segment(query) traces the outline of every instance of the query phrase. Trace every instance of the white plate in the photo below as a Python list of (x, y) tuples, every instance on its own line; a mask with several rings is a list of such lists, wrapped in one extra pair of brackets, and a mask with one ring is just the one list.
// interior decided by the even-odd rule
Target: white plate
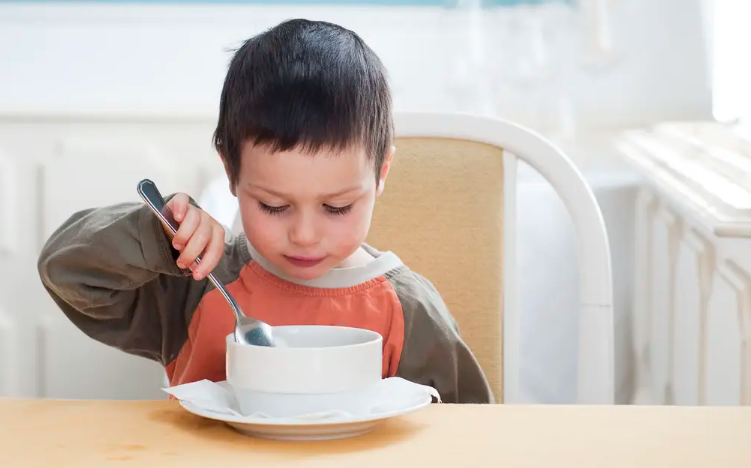
[[(261, 438), (283, 440), (320, 440), (337, 439), (353, 437), (369, 433), (382, 421), (416, 411), (431, 404), (433, 398), (428, 394), (406, 399), (403, 403), (391, 405), (388, 411), (377, 412), (364, 416), (340, 416), (321, 419), (275, 419), (234, 416), (220, 413), (205, 409), (187, 401), (180, 401), (180, 405), (190, 413), (206, 418), (223, 422), (243, 434)], [(226, 388), (226, 381), (216, 383)]]

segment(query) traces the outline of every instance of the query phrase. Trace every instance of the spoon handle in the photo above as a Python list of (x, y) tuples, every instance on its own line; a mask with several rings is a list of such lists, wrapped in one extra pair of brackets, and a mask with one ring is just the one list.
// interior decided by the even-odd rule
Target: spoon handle
[[(174, 218), (173, 214), (153, 181), (145, 179), (138, 183), (137, 190), (139, 194), (154, 213), (173, 234), (176, 234), (179, 227), (179, 223)], [(208, 278), (221, 293), (230, 304), (236, 316), (244, 316), (237, 304), (221, 282), (216, 279), (213, 273), (209, 273)], [(200, 264), (201, 256), (199, 255), (195, 260), (196, 264)]]
[[(172, 211), (167, 205), (164, 199), (154, 183), (150, 179), (145, 179), (138, 183), (138, 193), (143, 198), (146, 203), (167, 228), (175, 235), (179, 228), (179, 224), (174, 218)], [(199, 255), (195, 260), (196, 264), (200, 264), (201, 256)]]
[(151, 209), (168, 229), (175, 235), (179, 228), (179, 223), (175, 220), (172, 212), (154, 183), (154, 182), (148, 179), (145, 179), (139, 182), (137, 190), (139, 194)]
[[(166, 202), (157, 188), (154, 182), (148, 179), (145, 179), (138, 183), (138, 193), (154, 213), (173, 234), (176, 234), (179, 228), (179, 223), (175, 220), (171, 209), (167, 206)], [(217, 282), (213, 275), (209, 274), (210, 278), (218, 288)], [(199, 255), (195, 260), (196, 264), (200, 264), (201, 256)]]

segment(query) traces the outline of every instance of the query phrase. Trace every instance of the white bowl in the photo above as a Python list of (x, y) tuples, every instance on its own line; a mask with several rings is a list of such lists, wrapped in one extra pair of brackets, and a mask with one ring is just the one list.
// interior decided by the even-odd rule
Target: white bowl
[(366, 414), (377, 393), (377, 386), (381, 379), (382, 369), (382, 336), (375, 332), (363, 329), (332, 326), (274, 326), (274, 338), (281, 338), (285, 346), (267, 347), (240, 345), (235, 342), (233, 333), (226, 337), (226, 371), (227, 379), (244, 414), (262, 413), (271, 417), (290, 417), (305, 414), (337, 410), (342, 410), (355, 415)]

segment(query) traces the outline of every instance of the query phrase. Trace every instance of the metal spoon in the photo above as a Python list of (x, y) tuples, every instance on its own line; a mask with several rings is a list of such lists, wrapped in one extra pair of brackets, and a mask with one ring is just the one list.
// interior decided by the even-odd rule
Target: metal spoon
[[(272, 327), (264, 322), (246, 316), (222, 283), (211, 272), (207, 277), (222, 294), (229, 304), (235, 315), (236, 321), (234, 334), (236, 343), (261, 346), (275, 346)], [(171, 211), (154, 183), (147, 178), (138, 183), (138, 193), (154, 213), (174, 235), (180, 226), (175, 220)], [(194, 261), (199, 265), (201, 258), (200, 256)]]

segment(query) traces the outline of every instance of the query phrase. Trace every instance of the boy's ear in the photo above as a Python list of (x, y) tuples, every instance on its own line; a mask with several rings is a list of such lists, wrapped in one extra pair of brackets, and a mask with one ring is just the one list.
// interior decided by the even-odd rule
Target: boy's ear
[(391, 163), (396, 150), (395, 146), (390, 146), (386, 153), (379, 177), (379, 182), (377, 190), (377, 196), (379, 196), (383, 193), (385, 186), (385, 182), (389, 172)]
[(236, 197), (236, 192), (234, 183), (233, 183), (231, 175), (228, 166), (224, 157), (220, 154), (220, 159), (221, 159), (227, 176), (229, 181), (229, 188), (232, 195)]

